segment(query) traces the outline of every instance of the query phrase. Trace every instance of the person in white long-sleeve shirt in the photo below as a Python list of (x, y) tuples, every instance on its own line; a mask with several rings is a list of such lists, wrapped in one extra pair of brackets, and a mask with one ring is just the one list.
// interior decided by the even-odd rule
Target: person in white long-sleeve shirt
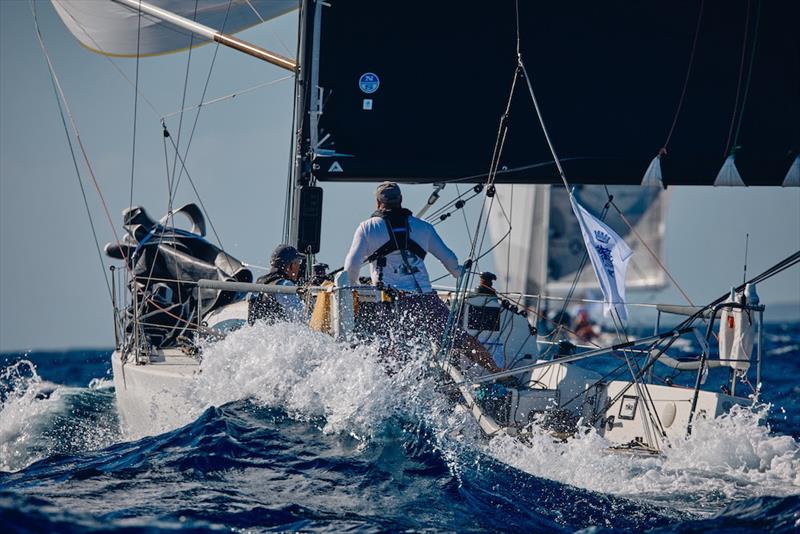
[[(379, 257), (370, 262), (370, 272), (373, 284), (381, 282), (387, 286), (401, 291), (423, 293), (430, 293), (432, 289), (427, 269), (419, 251), (399, 249), (409, 240), (418, 245), (425, 254), (429, 252), (438, 259), (452, 276), (458, 277), (460, 268), (457, 257), (453, 251), (447, 247), (432, 225), (411, 215), (410, 211), (401, 207), (399, 201), (396, 206), (385, 204), (378, 199), (378, 212), (360, 224), (356, 230), (350, 250), (346, 258), (344, 267), (352, 284), (356, 283), (362, 264), (387, 243), (391, 243), (393, 249), (385, 253), (385, 266), (380, 265)], [(396, 191), (399, 197), (399, 186), (394, 188), (384, 188), (379, 194), (386, 196), (388, 191)], [(390, 234), (386, 219), (394, 228), (394, 235)]]
[[(410, 211), (402, 207), (402, 196), (399, 186), (392, 182), (383, 182), (376, 190), (377, 209), (370, 218), (362, 222), (356, 229), (351, 247), (345, 260), (344, 267), (351, 284), (357, 284), (360, 270), (365, 263), (369, 263), (371, 278), (374, 285), (389, 288), (398, 292), (398, 306), (402, 323), (406, 331), (438, 338), (443, 334), (449, 313), (448, 309), (433, 290), (424, 261), (429, 252), (440, 261), (451, 275), (457, 278), (460, 274), (460, 268), (456, 254), (447, 247), (432, 225), (413, 216)], [(490, 371), (499, 370), (491, 356), (479, 342), (459, 329), (454, 333), (457, 346), (466, 350), (467, 356)]]

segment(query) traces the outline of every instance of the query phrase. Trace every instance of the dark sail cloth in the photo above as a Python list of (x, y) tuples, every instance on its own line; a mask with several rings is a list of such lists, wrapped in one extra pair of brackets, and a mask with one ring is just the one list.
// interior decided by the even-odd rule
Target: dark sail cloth
[[(268, 293), (258, 293), (252, 295), (248, 300), (248, 324), (252, 325), (259, 320), (263, 320), (270, 324), (289, 320), (288, 314), (280, 302), (276, 299), (274, 294)], [(277, 285), (281, 282), (288, 279), (286, 273), (281, 270), (276, 270), (257, 278), (256, 283), (267, 285)]]

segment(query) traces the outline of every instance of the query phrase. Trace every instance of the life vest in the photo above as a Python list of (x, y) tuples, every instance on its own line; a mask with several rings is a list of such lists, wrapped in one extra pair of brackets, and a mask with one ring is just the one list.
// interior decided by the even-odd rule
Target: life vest
[(370, 263), (397, 250), (406, 251), (423, 260), (427, 254), (427, 251), (410, 237), (410, 228), (408, 220), (412, 213), (407, 209), (386, 209), (375, 211), (371, 216), (383, 218), (389, 234), (388, 240), (367, 258), (365, 262)]
[[(258, 320), (264, 320), (271, 324), (276, 322), (288, 320), (288, 314), (272, 293), (258, 293), (252, 295), (248, 301), (248, 324), (252, 325)], [(276, 285), (281, 281), (287, 279), (286, 273), (279, 271), (273, 271), (256, 279), (256, 283), (268, 285)]]

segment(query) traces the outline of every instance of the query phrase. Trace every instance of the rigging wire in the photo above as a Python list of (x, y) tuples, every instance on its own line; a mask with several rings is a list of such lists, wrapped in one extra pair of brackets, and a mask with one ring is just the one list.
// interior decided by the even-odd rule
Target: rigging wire
[[(470, 250), (457, 281), (455, 295), (451, 304), (446, 325), (441, 340), (440, 351), (443, 362), (447, 360), (452, 344), (453, 327), (460, 323), (464, 310), (466, 290), (469, 286), (472, 273), (471, 269), (477, 245), (478, 237), (487, 203), (484, 202), (481, 206), (474, 236), (471, 241)], [(496, 140), (486, 184), (486, 195), (491, 198), (487, 220), (494, 202), (495, 192), (493, 185), (507, 129), (507, 121), (519, 71), (519, 66), (514, 71), (511, 88), (505, 110), (501, 117)]]
[[(467, 235), (471, 234), (471, 232), (468, 221), (467, 219), (465, 210), (461, 209), (461, 211), (463, 218)], [(460, 189), (457, 183), (455, 185), (457, 193), (461, 194), (460, 193)]]
[(519, 66), (522, 70), (532, 100), (544, 135), (549, 147), (558, 171), (560, 177), (566, 189), (569, 193), (569, 187), (566, 176), (552, 142), (547, 129), (537, 100), (533, 88), (531, 79), (524, 64), (521, 53), (518, 57)]
[[(164, 132), (164, 137), (169, 138), (176, 156), (181, 162), (180, 172), (178, 174), (178, 178), (174, 180), (174, 169), (170, 197), (168, 201), (169, 211), (171, 213), (175, 195), (177, 194), (178, 186), (185, 171), (190, 182), (192, 188), (215, 236), (220, 247), (224, 250), (223, 244), (212, 222), (210, 214), (206, 208), (194, 183), (188, 173), (185, 162), (192, 142), (203, 106), (202, 103), (205, 98), (216, 61), (219, 50), (219, 43), (216, 43), (212, 59), (200, 99), (201, 104), (197, 106), (197, 110), (184, 153), (183, 157), (180, 156), (180, 152), (178, 147), (170, 135), (163, 117), (161, 121)], [(229, 17), (231, 7), (233, 0), (229, 0), (223, 22), (220, 31), (224, 31), (226, 25)], [(187, 81), (188, 79), (188, 62), (187, 64)], [(183, 117), (181, 111), (181, 123)], [(185, 84), (184, 91), (187, 89)]]
[[(205, 99), (220, 47), (220, 44), (215, 42), (215, 46), (207, 77), (206, 78), (203, 90), (201, 94), (200, 101), (202, 103)], [(185, 160), (188, 156), (189, 150), (191, 146), (202, 109), (202, 104), (197, 107), (192, 127), (182, 159)], [(229, 0), (225, 15), (220, 32), (224, 32), (229, 16), (231, 7), (233, 0)], [(184, 165), (178, 175), (178, 179), (173, 181), (173, 195), (177, 193), (177, 188), (183, 175), (183, 171)], [(205, 214), (208, 218), (208, 213)]]
[(751, 1), (747, 0), (746, 13), (742, 49), (736, 94), (731, 119), (728, 136), (726, 143), (725, 153), (723, 154), (723, 158), (734, 153), (737, 147), (731, 145), (731, 141), (734, 128), (742, 82), (747, 46), (748, 34), (750, 18), (750, 9)]
[(59, 3), (60, 9), (69, 16), (73, 24), (81, 29), (85, 37), (92, 41), (93, 48), (99, 52), (134, 90), (138, 93), (140, 98), (150, 107), (156, 117), (160, 115), (152, 102), (137, 88), (132, 80), (128, 76), (94, 38), (91, 31), (86, 28), (84, 24), (70, 12), (70, 5), (67, 3)]
[[(519, 7), (518, 0), (515, 3), (515, 18), (517, 31), (516, 40), (517, 62), (505, 110), (501, 118), (486, 184), (487, 189), (486, 193), (491, 199), (486, 217), (487, 224), (481, 237), (480, 244), (478, 246), (478, 236), (483, 220), (485, 203), (482, 205), (467, 261), (471, 265), (476, 252), (481, 250), (488, 228), (488, 222), (494, 203), (496, 191), (494, 187), (494, 183), (498, 170), (508, 130), (508, 121), (513, 97), (516, 89), (517, 79), (520, 73), (524, 76), (542, 129), (564, 185), (569, 190), (567, 179), (548, 133), (532, 87), (532, 83), (524, 65), (521, 52), (521, 39), (519, 31)], [(464, 299), (457, 298), (455, 304), (451, 309), (451, 315), (455, 314), (455, 324), (463, 314), (464, 304)], [(465, 287), (469, 286), (471, 272), (468, 268), (464, 273), (465, 281)], [(450, 335), (447, 330), (445, 336)]]
[[(435, 224), (435, 219), (443, 220), (443, 212), (445, 212), (452, 206), (456, 206), (456, 209), (459, 209), (482, 192), (484, 187), (484, 184), (478, 184), (473, 187), (459, 194), (455, 197), (426, 216), (425, 220), (430, 223)], [(463, 200), (460, 199), (471, 192), (475, 193), (473, 195)], [(444, 217), (445, 219), (451, 215), (448, 215)]]
[[(185, 74), (180, 108), (183, 109), (185, 105), (188, 87), (190, 69), (193, 49), (194, 33), (190, 32), (189, 42)], [(167, 176), (168, 183), (173, 182), (177, 164), (177, 150), (173, 157), (172, 168), (171, 172)], [(181, 111), (179, 114), (178, 135), (177, 133), (176, 147), (180, 147), (180, 143), (184, 113)], [(173, 195), (170, 186), (170, 194), (168, 200), (168, 212), (172, 212), (173, 200)], [(196, 21), (198, 4), (199, 0), (195, 0), (193, 19)], [(174, 177), (171, 181), (170, 176)]]
[(110, 300), (113, 302), (113, 294), (110, 282), (106, 273), (106, 269), (97, 233), (88, 201), (80, 170), (64, 112), (65, 101), (63, 107), (59, 95), (63, 96), (49, 55), (46, 49), (39, 27), (37, 12), (35, 5), (35, 0), (31, 0), (30, 4), (32, 10), (35, 28), (38, 40), (46, 59), (62, 123), (67, 139), (71, 157), (84, 204), (95, 244), (104, 280), (106, 284)]
[[(168, 187), (167, 214), (168, 227), (174, 228), (174, 219), (173, 208), (174, 204), (173, 185), (177, 162), (178, 149), (177, 148), (173, 157), (172, 168), (170, 172), (168, 160), (166, 178)], [(193, 49), (194, 33), (190, 32), (187, 58), (181, 102), (181, 109), (185, 107), (186, 98), (188, 89), (189, 76)], [(160, 231), (155, 249), (155, 257), (157, 258), (166, 233)], [(178, 138), (176, 142), (176, 147), (180, 147), (180, 140), (184, 115), (182, 111), (179, 115)], [(176, 286), (178, 293), (178, 300), (182, 302), (183, 299), (181, 290), (182, 286), (179, 282)], [(157, 263), (155, 260), (151, 263), (150, 272), (147, 279), (148, 283)], [(196, 22), (198, 5), (199, 0), (195, 0), (193, 19)], [(178, 282), (181, 281), (180, 271), (178, 273)], [(166, 156), (166, 141), (164, 141), (165, 151)], [(141, 307), (144, 308), (144, 300)], [(165, 139), (165, 135), (161, 136)]]
[[(694, 306), (694, 303), (688, 295), (666, 267), (659, 257), (642, 237), (634, 226), (627, 219), (622, 211), (613, 200), (613, 196), (609, 194), (611, 199), (609, 203), (615, 210), (625, 224), (641, 243), (674, 285), (690, 305)], [(609, 190), (606, 188), (607, 194)]]
[[(287, 56), (291, 54), (288, 47), (284, 41), (280, 37), (271, 26), (268, 26), (270, 31), (283, 48), (283, 50)], [(266, 21), (261, 15), (252, 3), (251, 0), (244, 0), (248, 6), (254, 13), (257, 16), (261, 23), (265, 23)]]
[(689, 82), (694, 61), (704, 8), (705, 0), (701, 0), (698, 15), (695, 31), (686, 74), (681, 94), (670, 129), (661, 149), (659, 152), (660, 155), (665, 155), (667, 151), (667, 147), (674, 132), (684, 101)]
[[(205, 206), (197, 188), (186, 167), (185, 160), (179, 154), (178, 157), (181, 164), (181, 174), (185, 173), (203, 211), (205, 213), (210, 227), (221, 248), (225, 249), (212, 221), (208, 211)], [(165, 138), (169, 138), (173, 148), (177, 153), (177, 147), (171, 136), (167, 130)]]
[[(733, 151), (737, 150), (739, 135), (743, 120), (745, 107), (747, 100), (751, 81), (754, 62), (758, 40), (762, 1), (758, 0), (757, 7), (756, 20), (754, 26), (754, 34), (747, 77), (745, 83), (745, 89), (739, 114), (739, 118), (734, 137), (733, 145), (731, 149)], [(749, 11), (749, 3), (748, 5), (748, 13)]]
[(129, 210), (133, 205), (134, 184), (135, 168), (136, 140), (138, 101), (139, 73), (140, 55), (141, 33), (141, 23), (142, 17), (141, 4), (141, 0), (139, 0), (137, 12), (137, 47), (135, 69), (135, 75), (133, 121), (132, 150), (131, 159), (130, 191), (129, 202)]
[(288, 74), (288, 75), (237, 91), (205, 101), (200, 102), (199, 104), (193, 105), (162, 115), (160, 119), (166, 119), (186, 112), (191, 111), (227, 100), (236, 98), (236, 97), (244, 95), (262, 88), (277, 84), (278, 83), (293, 78), (294, 74)]
[(127, 258), (116, 234), (114, 225), (105, 199), (83, 143), (72, 113), (60, 82), (56, 73), (50, 56), (44, 43), (38, 23), (37, 12), (35, 6), (35, 0), (31, 0), (31, 7), (33, 12), (35, 25), (37, 33), (37, 38), (47, 61), (49, 71), (53, 85), (58, 97), (60, 111), (62, 103), (79, 147), (82, 156), (91, 178), (96, 191), (99, 197), (113, 236), (122, 253), (127, 267)]

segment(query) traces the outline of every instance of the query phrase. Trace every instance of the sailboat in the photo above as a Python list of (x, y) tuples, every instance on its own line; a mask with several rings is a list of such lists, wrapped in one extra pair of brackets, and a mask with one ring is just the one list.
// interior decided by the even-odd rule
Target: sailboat
[[(504, 371), (472, 377), (452, 354), (448, 336), (434, 342), (431, 364), (488, 436), (511, 435), (524, 440), (527, 433), (544, 430), (560, 436), (591, 427), (617, 448), (654, 454), (690, 433), (696, 418), (721, 416), (735, 405), (756, 403), (761, 389), (763, 307), (755, 285), (800, 261), (798, 252), (705, 306), (660, 306), (657, 313), (684, 316), (678, 324), (642, 338), (631, 338), (617, 314), (618, 341), (606, 347), (541, 349), (538, 318), (551, 288), (584, 284), (582, 263), (557, 273), (553, 266), (559, 246), (555, 220), (578, 229), (577, 220), (562, 221), (579, 196), (572, 188), (595, 188), (606, 193), (598, 203), (614, 208), (648, 253), (659, 250), (652, 233), (638, 232), (647, 209), (636, 215), (608, 187), (634, 187), (632, 198), (658, 211), (662, 188), (676, 185), (798, 186), (799, 64), (795, 21), (800, 7), (789, 3), (734, 2), (669, 5), (615, 3), (441, 2), (398, 6), (360, 0), (281, 2), (203, 0), (197, 2), (114, 0), (104, 3), (52, 0), (67, 27), (87, 47), (106, 54), (143, 56), (194, 46), (194, 40), (218, 42), (295, 73), (294, 157), (286, 203), (285, 240), (313, 258), (322, 248), (323, 183), (391, 181), (438, 184), (429, 204), (433, 205), (445, 183), (468, 184), (482, 206), (465, 270), (454, 288), (443, 288), (441, 295), (451, 306), (450, 329), (464, 328), (503, 361)], [(247, 293), (297, 290), (252, 284), (252, 274), (239, 262), (206, 240), (203, 211), (191, 203), (156, 220), (136, 206), (124, 213), (125, 239), (107, 246), (107, 254), (123, 262), (128, 293), (114, 296), (117, 347), (112, 358), (119, 412), (129, 432), (142, 435), (164, 430), (188, 412), (182, 389), (201, 370), (197, 339), (223, 335), (247, 321)], [(388, 298), (383, 288), (369, 287), (338, 273), (330, 286), (307, 285), (302, 290), (327, 306), (324, 329), (337, 339), (350, 340), (365, 302), (383, 302)], [(296, 59), (283, 57), (215, 29), (224, 25), (229, 33), (265, 20), (299, 6), (299, 45)], [(490, 292), (475, 290), (472, 267), (493, 250), (503, 283)], [(617, 358), (625, 375), (614, 377), (581, 365), (605, 354)], [(689, 359), (674, 357), (669, 348), (688, 335), (701, 349)], [(655, 257), (640, 274), (642, 286), (663, 284)], [(704, 389), (710, 369), (728, 371), (720, 391)], [(430, 216), (444, 220), (468, 201), (460, 197)], [(191, 230), (178, 230), (174, 218), (187, 217)], [(670, 369), (669, 376), (659, 382), (658, 365)], [(491, 243), (485, 241), (487, 223), (493, 226)]]

